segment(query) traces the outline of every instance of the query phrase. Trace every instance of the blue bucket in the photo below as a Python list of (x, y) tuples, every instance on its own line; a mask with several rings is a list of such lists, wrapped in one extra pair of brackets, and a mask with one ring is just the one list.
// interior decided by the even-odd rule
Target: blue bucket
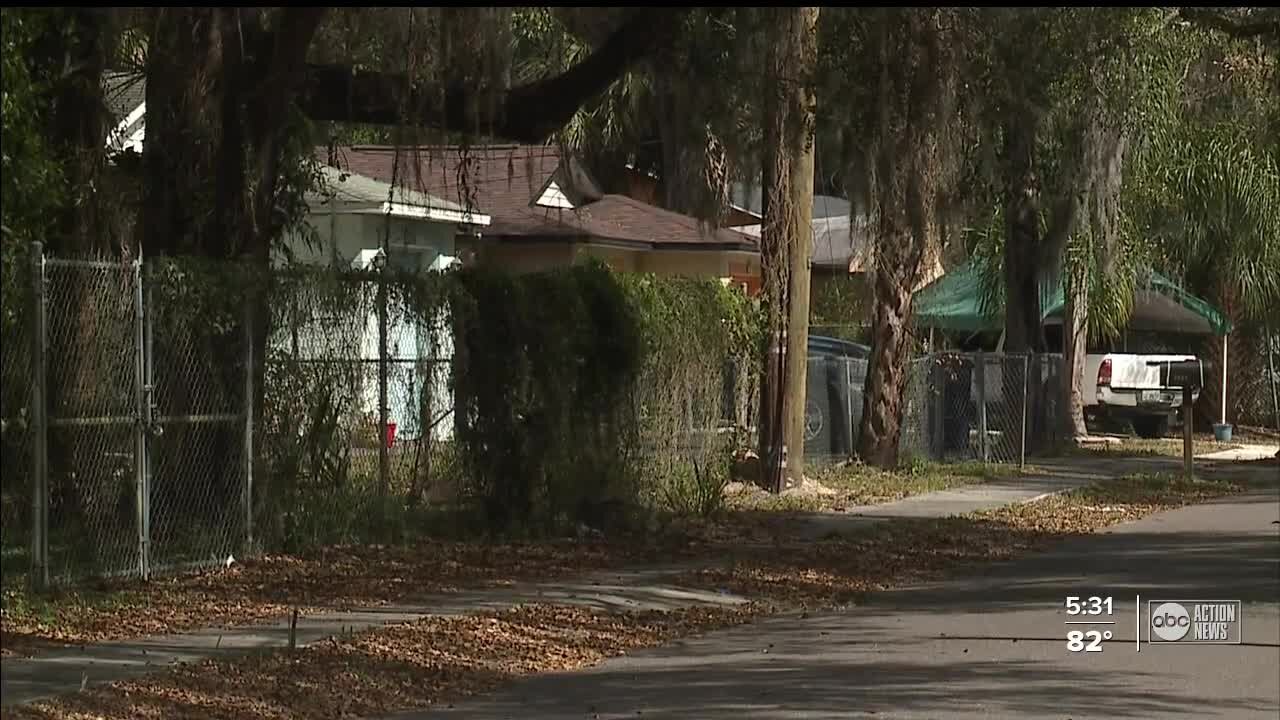
[(1233, 426), (1230, 424), (1214, 424), (1213, 429), (1216, 442), (1225, 443), (1229, 443), (1232, 439), (1232, 432)]

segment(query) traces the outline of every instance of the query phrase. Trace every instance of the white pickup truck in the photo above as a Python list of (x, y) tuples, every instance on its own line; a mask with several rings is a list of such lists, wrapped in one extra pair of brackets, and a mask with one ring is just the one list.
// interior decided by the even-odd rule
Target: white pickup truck
[[(1083, 381), (1083, 395), (1086, 417), (1104, 421), (1131, 422), (1136, 433), (1142, 438), (1158, 438), (1167, 434), (1171, 419), (1182, 403), (1182, 388), (1162, 385), (1161, 363), (1197, 362), (1197, 357), (1190, 355), (1168, 355), (1108, 353), (1087, 355)], [(1199, 396), (1199, 388), (1193, 391), (1193, 400)]]

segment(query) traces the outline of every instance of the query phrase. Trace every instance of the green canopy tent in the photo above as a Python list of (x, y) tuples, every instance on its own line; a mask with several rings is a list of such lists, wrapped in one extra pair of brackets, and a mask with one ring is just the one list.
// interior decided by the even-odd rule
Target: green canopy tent
[[(1004, 324), (1002, 307), (986, 307), (980, 270), (971, 262), (946, 274), (917, 293), (913, 302), (915, 323), (919, 327), (961, 332), (1000, 332)], [(1129, 325), (1132, 329), (1202, 335), (1224, 335), (1231, 331), (1231, 321), (1218, 309), (1206, 301), (1188, 292), (1171, 279), (1155, 271), (1149, 271), (1139, 283), (1135, 295)], [(1065, 297), (1061, 284), (1041, 289), (1042, 321), (1048, 324), (1061, 324), (1065, 305)]]
[[(973, 260), (949, 272), (917, 293), (914, 300), (914, 321), (917, 327), (969, 333), (1002, 331), (1004, 323), (1002, 306), (989, 307), (985, 301), (981, 271)], [(1130, 329), (1200, 335), (1226, 335), (1232, 328), (1229, 318), (1218, 308), (1185, 290), (1177, 282), (1154, 270), (1148, 270), (1138, 282), (1129, 323)], [(1041, 288), (1042, 323), (1062, 325), (1065, 306), (1064, 286), (1059, 284)], [(1226, 423), (1225, 393), (1227, 374), (1226, 342), (1224, 342), (1222, 363), (1223, 393), (1222, 424)]]

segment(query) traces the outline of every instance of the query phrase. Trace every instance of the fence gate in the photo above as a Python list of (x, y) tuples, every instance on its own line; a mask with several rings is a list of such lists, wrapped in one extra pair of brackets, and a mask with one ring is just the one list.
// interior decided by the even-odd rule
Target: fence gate
[(37, 251), (34, 257), (33, 348), (33, 413), (34, 417), (32, 559), (33, 579), (39, 586), (90, 573), (104, 575), (145, 574), (146, 525), (143, 432), (137, 412), (143, 389), (141, 265), (75, 260), (46, 259)]
[(222, 563), (249, 538), (251, 417), (251, 344), (243, 322), (227, 322), (226, 312), (216, 322), (190, 295), (200, 280), (181, 274), (179, 282), (149, 282), (153, 269), (139, 261), (121, 262), (44, 258), (38, 244), (33, 249), (29, 336), (31, 347), (30, 455), (32, 518), (30, 535), (32, 582), (39, 587), (89, 576), (131, 576), (144, 578), (167, 570)]
[(146, 384), (150, 401), (142, 406), (143, 424), (151, 430), (146, 434), (149, 536), (146, 572), (165, 572), (223, 563), (230, 557), (245, 550), (250, 531), (251, 384), (252, 368), (247, 317), (237, 294), (201, 292), (204, 287), (220, 287), (196, 267), (169, 260), (151, 262), (144, 272)]

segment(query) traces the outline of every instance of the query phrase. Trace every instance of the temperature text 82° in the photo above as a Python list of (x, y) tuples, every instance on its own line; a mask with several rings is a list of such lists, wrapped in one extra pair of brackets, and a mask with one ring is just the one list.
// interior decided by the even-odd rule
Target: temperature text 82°
[(1072, 630), (1067, 633), (1067, 649), (1072, 652), (1103, 652), (1102, 641), (1112, 639), (1113, 634), (1110, 630), (1102, 631), (1094, 630), (1084, 631)]

